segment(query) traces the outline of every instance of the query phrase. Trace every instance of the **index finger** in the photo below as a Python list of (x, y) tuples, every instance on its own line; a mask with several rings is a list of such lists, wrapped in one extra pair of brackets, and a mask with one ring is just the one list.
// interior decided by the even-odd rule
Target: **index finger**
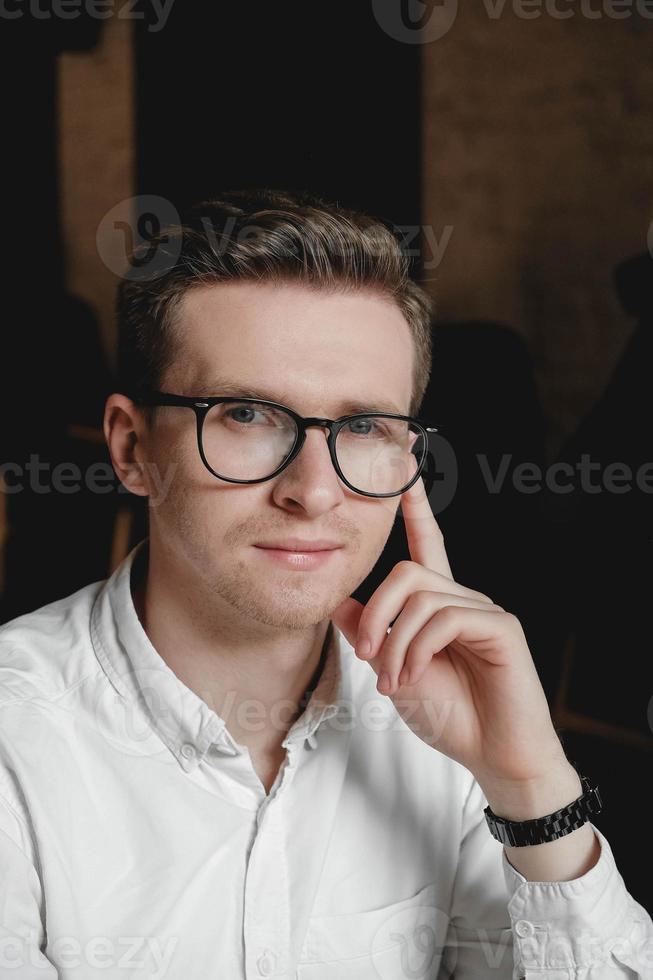
[(404, 517), (409, 550), (412, 560), (434, 571), (453, 579), (453, 575), (449, 563), (441, 530), (432, 511), (421, 474), (416, 483), (401, 495), (400, 506)]

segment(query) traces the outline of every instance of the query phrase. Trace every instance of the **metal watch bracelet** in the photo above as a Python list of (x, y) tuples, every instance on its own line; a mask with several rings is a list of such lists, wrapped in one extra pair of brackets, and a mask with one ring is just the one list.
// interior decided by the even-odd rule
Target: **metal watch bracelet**
[(580, 776), (584, 791), (580, 797), (568, 805), (548, 815), (542, 817), (520, 822), (507, 820), (494, 814), (488, 805), (484, 811), (486, 821), (493, 837), (505, 845), (517, 847), (546, 843), (562, 837), (581, 827), (594, 814), (600, 813), (602, 809), (602, 801), (597, 787), (592, 788), (587, 777)]

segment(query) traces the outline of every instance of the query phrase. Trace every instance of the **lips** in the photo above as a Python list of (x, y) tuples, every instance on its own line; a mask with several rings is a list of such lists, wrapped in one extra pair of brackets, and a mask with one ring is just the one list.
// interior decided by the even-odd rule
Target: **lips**
[(300, 539), (290, 538), (282, 541), (261, 543), (256, 544), (255, 547), (293, 552), (304, 553), (333, 550), (341, 548), (342, 544), (334, 541), (323, 539), (319, 539), (307, 541), (303, 541)]
[[(321, 547), (315, 550), (316, 545), (325, 543), (323, 542), (312, 541), (301, 544), (302, 549), (309, 547), (314, 550), (296, 550), (292, 549), (259, 545), (255, 546), (261, 556), (260, 560), (264, 562), (270, 562), (295, 573), (312, 571), (322, 568), (329, 563), (337, 560), (335, 556), (338, 550), (342, 550), (342, 546), (325, 548)], [(289, 542), (285, 540), (283, 544), (287, 546)]]

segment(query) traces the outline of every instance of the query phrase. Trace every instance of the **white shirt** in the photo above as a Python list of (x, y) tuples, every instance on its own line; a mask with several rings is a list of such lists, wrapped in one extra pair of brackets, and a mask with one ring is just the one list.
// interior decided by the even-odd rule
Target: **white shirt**
[(530, 883), (511, 866), (485, 824), (483, 794), (469, 772), (421, 741), (401, 719), (389, 698), (376, 692), (376, 675), (332, 624), (326, 664), (307, 707), (284, 739), (287, 755), (268, 796), (245, 748), (234, 741), (219, 713), (179, 680), (152, 646), (135, 610), (130, 589), (131, 569), (144, 538), (110, 576), (0, 627), (0, 977), (21, 980), (141, 980), (260, 980), (263, 976), (314, 980), (443, 980), (505, 980), (512, 977), (600, 980), (653, 977), (653, 923), (626, 890), (606, 839), (596, 830), (602, 847), (599, 863), (580, 879), (559, 883)]

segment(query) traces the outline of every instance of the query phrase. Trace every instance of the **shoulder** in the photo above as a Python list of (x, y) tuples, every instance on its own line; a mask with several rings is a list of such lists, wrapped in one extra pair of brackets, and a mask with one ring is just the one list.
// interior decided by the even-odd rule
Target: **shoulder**
[(90, 618), (92, 606), (105, 580), (87, 585), (73, 593), (13, 619), (0, 626), (0, 708), (12, 703), (36, 700), (51, 700), (77, 684), (91, 673), (101, 670), (93, 652), (90, 637)]

